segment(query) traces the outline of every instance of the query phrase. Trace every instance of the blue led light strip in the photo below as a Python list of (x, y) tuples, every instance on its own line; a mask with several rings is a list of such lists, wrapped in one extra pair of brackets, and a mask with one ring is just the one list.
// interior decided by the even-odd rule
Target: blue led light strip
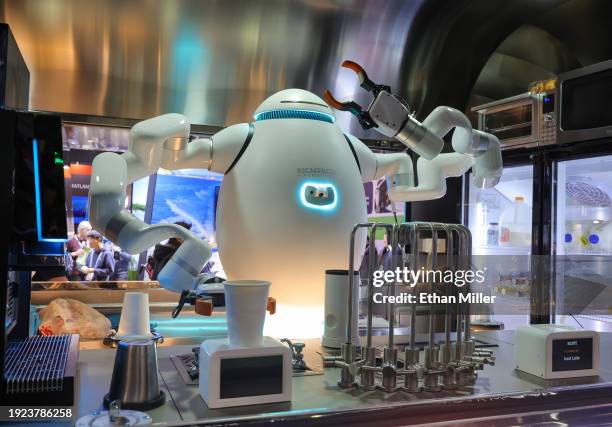
[(335, 119), (333, 115), (326, 113), (308, 110), (286, 109), (279, 109), (277, 110), (264, 111), (254, 115), (254, 121), (260, 121), (274, 119), (302, 119), (322, 121), (330, 123), (334, 123)]
[(39, 170), (38, 147), (38, 143), (36, 139), (33, 139), (33, 155), (34, 177), (35, 191), (36, 213), (36, 220), (38, 240), (42, 242), (66, 242), (67, 239), (44, 238), (42, 234), (42, 224), (41, 201), (40, 176)]

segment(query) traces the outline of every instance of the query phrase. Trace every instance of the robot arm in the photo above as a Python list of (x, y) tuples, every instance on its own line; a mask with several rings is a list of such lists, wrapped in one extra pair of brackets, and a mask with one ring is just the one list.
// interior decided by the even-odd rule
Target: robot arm
[(405, 153), (386, 154), (382, 153), (374, 153), (362, 142), (353, 136), (348, 135), (355, 150), (361, 166), (362, 178), (364, 182), (374, 180), (386, 176), (391, 177), (391, 184), (389, 190), (389, 196), (392, 201), (399, 202), (431, 200), (443, 197), (446, 192), (446, 178), (461, 176), (474, 165), (473, 158), (457, 153), (440, 154), (432, 160), (427, 160), (421, 157), (417, 162), (417, 171), (419, 179), (419, 185), (415, 187), (412, 159)]
[[(360, 80), (361, 87), (374, 93), (375, 97), (367, 110), (362, 110), (361, 106), (352, 101), (342, 103), (336, 100), (329, 91), (325, 91), (324, 98), (332, 107), (355, 114), (364, 129), (374, 128), (381, 133), (398, 140), (421, 156), (417, 163), (418, 186), (414, 186), (414, 176), (411, 163), (395, 154), (369, 154), (377, 159), (378, 171), (375, 175), (386, 174), (392, 177), (393, 184), (390, 190), (390, 198), (394, 201), (414, 201), (429, 200), (443, 197), (446, 192), (446, 177), (460, 176), (473, 167), (475, 185), (482, 188), (494, 187), (499, 181), (503, 168), (499, 141), (495, 136), (473, 129), (467, 117), (458, 110), (448, 107), (438, 107), (421, 123), (415, 119), (402, 99), (390, 93), (390, 87), (383, 85), (378, 85), (371, 81), (361, 66), (351, 61), (344, 61), (342, 65), (356, 72)], [(455, 152), (440, 154), (444, 144), (443, 137), (453, 128), (452, 146)], [(367, 149), (364, 144), (357, 153), (367, 158)]]
[(188, 142), (190, 126), (185, 117), (178, 114), (167, 114), (137, 123), (131, 130), (128, 151), (121, 155), (114, 153), (102, 153), (94, 158), (89, 197), (89, 213), (92, 226), (130, 253), (139, 253), (170, 237), (178, 237), (184, 241), (160, 272), (158, 278), (163, 287), (179, 292), (186, 289), (193, 289), (197, 281), (197, 276), (211, 255), (211, 249), (206, 243), (184, 228), (174, 224), (163, 224), (149, 225), (135, 217), (124, 208), (127, 187), (130, 183), (156, 172), (160, 167), (171, 170), (186, 168), (199, 168), (225, 172), (240, 149), (249, 130), (248, 125), (236, 125), (225, 129), (209, 139), (199, 139)]
[[(383, 134), (394, 137), (421, 155), (417, 163), (417, 174), (420, 183), (424, 183), (423, 193), (418, 200), (428, 200), (425, 193), (431, 190), (424, 187), (432, 187), (432, 198), (443, 197), (447, 189), (443, 181), (448, 177), (461, 176), (473, 166), (474, 174), (474, 184), (480, 188), (492, 188), (500, 181), (503, 167), (499, 140), (494, 135), (473, 129), (467, 117), (457, 109), (443, 106), (436, 107), (421, 124), (412, 117), (405, 106), (393, 95), (385, 92), (379, 94), (370, 107), (370, 111)], [(403, 126), (393, 135), (396, 130), (388, 127), (388, 118), (383, 118), (385, 108), (406, 119)], [(452, 146), (455, 153), (439, 154), (444, 144), (443, 138), (453, 127)], [(388, 105), (384, 106), (385, 102), (393, 102), (395, 109)], [(436, 179), (443, 180), (436, 183)]]

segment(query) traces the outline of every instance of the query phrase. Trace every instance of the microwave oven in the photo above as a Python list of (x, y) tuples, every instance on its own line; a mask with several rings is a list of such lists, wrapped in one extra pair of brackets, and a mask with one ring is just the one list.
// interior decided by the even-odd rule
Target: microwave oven
[(480, 105), (471, 109), (478, 114), (478, 129), (495, 135), (499, 140), (504, 151), (513, 148), (543, 146), (556, 143), (556, 136), (555, 93), (553, 89), (545, 92), (534, 93), (530, 92)]
[(612, 138), (612, 59), (558, 75), (557, 92), (557, 111), (559, 111), (557, 129), (558, 143), (569, 143), (606, 138)]

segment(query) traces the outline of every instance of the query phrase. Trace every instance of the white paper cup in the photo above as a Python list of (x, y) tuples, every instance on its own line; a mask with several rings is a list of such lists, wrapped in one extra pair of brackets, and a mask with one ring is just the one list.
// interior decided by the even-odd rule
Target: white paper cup
[(267, 281), (249, 280), (240, 280), (224, 282), (226, 311), (229, 341), (230, 347), (257, 347), (262, 345), (263, 331), (268, 300), (269, 290), (271, 283)]
[(127, 341), (146, 338), (150, 338), (152, 335), (150, 329), (149, 296), (147, 293), (133, 292), (125, 292), (124, 299), (117, 336), (120, 340)]

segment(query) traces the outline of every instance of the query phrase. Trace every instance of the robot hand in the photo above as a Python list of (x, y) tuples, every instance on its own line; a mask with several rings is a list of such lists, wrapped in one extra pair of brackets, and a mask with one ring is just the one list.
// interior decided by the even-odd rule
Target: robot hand
[[(432, 161), (438, 157), (444, 146), (443, 137), (454, 127), (452, 142), (453, 150), (461, 156), (452, 156), (458, 163), (457, 168), (463, 169), (466, 163), (474, 164), (474, 182), (478, 187), (487, 188), (496, 185), (500, 178), (503, 167), (499, 140), (493, 135), (472, 129), (469, 119), (458, 110), (448, 107), (438, 107), (421, 123), (415, 119), (403, 99), (390, 93), (390, 87), (372, 82), (363, 68), (357, 63), (350, 61), (343, 61), (342, 66), (355, 71), (359, 78), (361, 87), (373, 93), (374, 99), (366, 110), (353, 101), (341, 102), (335, 99), (328, 89), (324, 92), (324, 98), (331, 106), (339, 110), (348, 111), (357, 116), (359, 122), (364, 129), (374, 128), (382, 134), (396, 139), (421, 156), (419, 160), (424, 165), (416, 172), (427, 171), (427, 161)], [(433, 179), (433, 175), (439, 176), (440, 180), (444, 176), (455, 176), (444, 173), (427, 175)], [(430, 164), (434, 170), (445, 170), (436, 164)], [(435, 188), (446, 188), (442, 183), (437, 183)], [(452, 159), (445, 157), (444, 163)], [(406, 182), (402, 185), (407, 192)], [(462, 156), (471, 158), (464, 160)]]
[(415, 119), (404, 101), (400, 98), (392, 94), (389, 86), (377, 84), (370, 80), (364, 69), (356, 62), (345, 60), (341, 66), (352, 70), (358, 75), (361, 87), (374, 94), (374, 99), (366, 111), (354, 101), (342, 102), (335, 99), (328, 89), (323, 96), (326, 102), (332, 107), (342, 111), (348, 111), (355, 115), (364, 129), (376, 128), (376, 130), (386, 136), (395, 138), (424, 158), (431, 160), (441, 152), (444, 143), (442, 139), (433, 134), (422, 124)]

